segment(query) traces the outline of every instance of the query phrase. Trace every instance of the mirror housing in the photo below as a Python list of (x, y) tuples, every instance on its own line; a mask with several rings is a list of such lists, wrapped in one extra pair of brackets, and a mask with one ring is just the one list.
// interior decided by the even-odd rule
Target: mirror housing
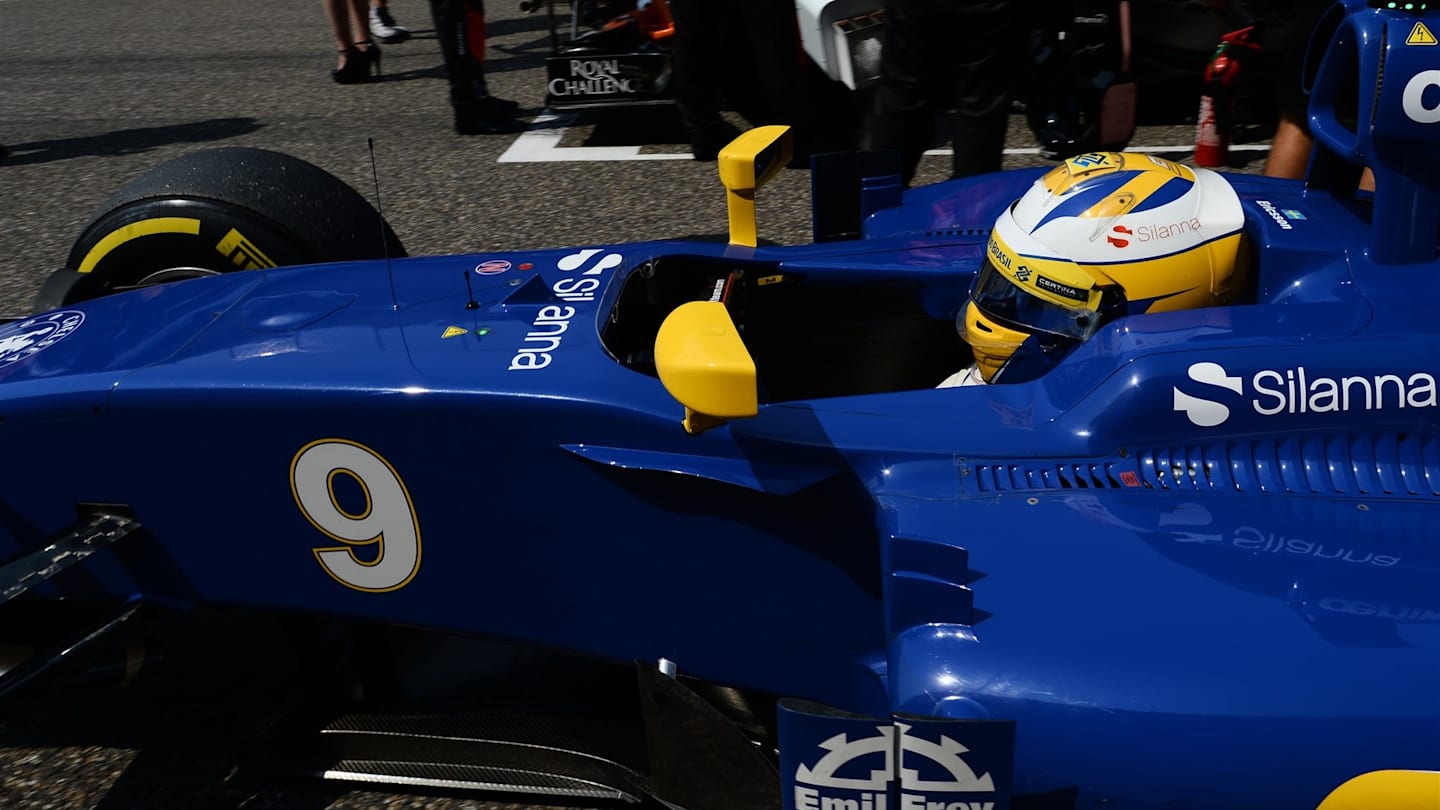
[(684, 427), (690, 434), (697, 434), (731, 419), (756, 416), (758, 409), (758, 392), (756, 368), (723, 302), (694, 301), (682, 305), (670, 313), (660, 327), (655, 343), (655, 364), (661, 381), (669, 393), (685, 407)]
[(721, 181), (727, 190), (727, 207), (729, 219), (730, 244), (753, 247), (757, 245), (757, 229), (754, 198), (756, 191), (788, 164), (793, 153), (793, 139), (788, 126), (771, 125), (753, 128), (743, 133), (720, 151), (718, 158), (718, 168)]

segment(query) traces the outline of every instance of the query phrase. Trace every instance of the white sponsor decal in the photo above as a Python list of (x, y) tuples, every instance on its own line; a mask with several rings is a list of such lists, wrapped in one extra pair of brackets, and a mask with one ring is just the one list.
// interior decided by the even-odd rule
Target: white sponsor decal
[[(559, 348), (564, 334), (577, 311), (573, 305), (548, 305), (540, 308), (522, 344), (510, 361), (508, 370), (535, 370), (547, 367), (552, 361), (552, 352)], [(593, 302), (602, 282), (598, 276), (616, 267), (624, 260), (619, 253), (607, 253), (591, 264), (591, 259), (602, 251), (598, 249), (586, 249), (561, 258), (557, 263), (557, 269), (567, 273), (580, 272), (553, 282), (551, 289), (556, 297), (569, 303)]]
[[(898, 733), (899, 750), (914, 754), (938, 764), (951, 778), (944, 780), (921, 780), (915, 770), (900, 769), (901, 789), (899, 804), (900, 810), (992, 810), (994, 802), (928, 801), (924, 793), (995, 792), (993, 779), (989, 773), (977, 776), (960, 755), (970, 751), (963, 745), (942, 734), (939, 743), (907, 735), (908, 725), (896, 723), (892, 726), (876, 726), (877, 735), (849, 741), (847, 734), (839, 734), (819, 744), (827, 752), (811, 766), (802, 763), (796, 768), (794, 801), (797, 810), (887, 810), (888, 787), (895, 774), (895, 738)], [(869, 770), (869, 775), (837, 776), (854, 759), (871, 755), (883, 766)], [(859, 796), (841, 797), (827, 794), (828, 790), (859, 791)]]
[[(1244, 378), (1229, 375), (1223, 367), (1213, 362), (1191, 364), (1188, 377), (1197, 383), (1226, 389), (1247, 398), (1254, 412), (1263, 416), (1294, 414), (1383, 410), (1395, 408), (1434, 408), (1440, 405), (1435, 377), (1425, 372), (1392, 373), (1331, 377), (1313, 375), (1303, 366), (1285, 369), (1261, 369), (1249, 377), (1248, 394)], [(1201, 427), (1214, 427), (1224, 423), (1230, 416), (1230, 408), (1218, 401), (1191, 395), (1173, 386), (1173, 410), (1185, 413), (1192, 423)]]
[[(1224, 423), (1231, 413), (1228, 407), (1220, 403), (1188, 395), (1175, 386), (1173, 390), (1173, 410), (1185, 412), (1192, 423), (1202, 427), (1213, 427)], [(1215, 363), (1203, 362), (1191, 365), (1187, 372), (1191, 380), (1205, 384), (1225, 388), (1239, 394), (1243, 393), (1241, 378), (1228, 375), (1222, 367)]]
[(644, 88), (633, 79), (621, 76), (619, 61), (615, 59), (570, 59), (569, 64), (570, 79), (552, 79), (548, 87), (549, 94), (556, 96), (570, 96), (632, 94), (641, 92)]
[(1440, 70), (1431, 69), (1418, 73), (1407, 82), (1402, 94), (1402, 107), (1407, 116), (1416, 123), (1429, 124), (1440, 122), (1440, 94), (1432, 94), (1432, 98), (1437, 98), (1437, 102), (1427, 107), (1424, 101), (1425, 91), (1432, 87), (1440, 87)]
[(1292, 230), (1294, 226), (1290, 222), (1277, 208), (1274, 204), (1266, 200), (1256, 200), (1257, 205), (1263, 210), (1284, 230)]
[(527, 332), (524, 342), (510, 361), (509, 370), (534, 370), (547, 367), (552, 361), (551, 352), (558, 348), (573, 316), (576, 311), (574, 307), (549, 305), (541, 308), (532, 323), (531, 331)]
[(76, 331), (85, 319), (84, 313), (76, 310), (63, 310), (31, 318), (0, 328), (0, 369), (33, 356)]

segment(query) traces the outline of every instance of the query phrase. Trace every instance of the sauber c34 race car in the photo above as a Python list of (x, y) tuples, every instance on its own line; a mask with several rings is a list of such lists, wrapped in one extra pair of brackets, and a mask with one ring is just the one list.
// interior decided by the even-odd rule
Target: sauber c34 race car
[[(622, 731), (545, 736), (538, 708), (522, 732), (467, 717), (478, 736), (442, 730), (446, 713), (406, 716), (403, 729), (349, 719), (325, 729), (358, 745), (318, 770), (332, 776), (707, 807), (879, 810), (1123, 807), (1278, 808), (1435, 807), (1440, 766), (1440, 430), (1436, 364), (1440, 210), (1440, 14), (1348, 2), (1314, 84), (1312, 122), (1318, 145), (1305, 182), (1235, 175), (1251, 284), (1232, 305), (1118, 316), (1045, 372), (1027, 381), (937, 389), (971, 358), (954, 330), (998, 215), (1042, 175), (1026, 169), (909, 189), (863, 154), (816, 157), (814, 244), (756, 246), (754, 192), (788, 160), (783, 128), (752, 129), (723, 152), (719, 168), (731, 202), (731, 242), (663, 241), (529, 252), (407, 257), (372, 208), (320, 169), (271, 153), (219, 149), (155, 170), (107, 203), (43, 293), (46, 310), (0, 328), (0, 436), (8, 458), (0, 526), (0, 617), (86, 600), (122, 611), (233, 609), (434, 633), (544, 651), (523, 663), (581, 662), (621, 674), (635, 696), (636, 756), (597, 752)], [(1051, 173), (1114, 171), (1117, 154), (1070, 158)], [(44, 646), (6, 681), (47, 666)], [(581, 679), (546, 680), (558, 704)], [(443, 744), (460, 754), (441, 770), (427, 757)], [(1374, 194), (1356, 190), (1362, 164), (1375, 172)], [(400, 675), (421, 659), (391, 654)]]

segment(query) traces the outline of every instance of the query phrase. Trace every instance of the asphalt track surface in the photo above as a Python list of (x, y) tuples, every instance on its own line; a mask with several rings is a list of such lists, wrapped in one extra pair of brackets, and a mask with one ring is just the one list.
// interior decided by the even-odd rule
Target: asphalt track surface
[[(0, 141), (12, 154), (0, 164), (0, 315), (25, 315), (46, 274), (63, 266), (73, 240), (101, 202), (120, 185), (169, 158), (212, 145), (254, 146), (286, 152), (321, 166), (372, 198), (378, 193), (384, 213), (412, 255), (524, 249), (721, 233), (727, 220), (714, 164), (694, 162), (674, 128), (655, 120), (630, 125), (545, 115), (543, 62), (553, 41), (545, 13), (523, 14), (515, 0), (489, 0), (491, 91), (520, 102), (530, 129), (522, 135), (459, 137), (452, 132), (442, 66), (424, 1), (390, 0), (394, 17), (417, 33), (413, 40), (384, 48), (384, 81), (360, 86), (336, 86), (328, 76), (334, 57), (326, 23), (316, 0), (0, 0)], [(192, 747), (156, 744), (137, 724), (161, 731), (187, 728), (192, 716), (142, 717), (54, 698), (0, 719), (0, 808), (336, 808), (369, 807), (490, 808), (519, 806), (491, 798), (351, 791), (343, 787), (235, 780), (222, 745), (200, 733)], [(789, 169), (760, 194), (760, 237), (786, 245), (809, 241), (809, 176)], [(1172, 118), (1142, 126), (1131, 145), (1188, 163), (1194, 125)], [(1047, 165), (1017, 115), (1006, 160), (1007, 167)], [(1264, 158), (1264, 140), (1234, 151), (1234, 171), (1256, 171)], [(924, 159), (916, 182), (940, 181), (948, 173), (948, 156), (935, 154)]]

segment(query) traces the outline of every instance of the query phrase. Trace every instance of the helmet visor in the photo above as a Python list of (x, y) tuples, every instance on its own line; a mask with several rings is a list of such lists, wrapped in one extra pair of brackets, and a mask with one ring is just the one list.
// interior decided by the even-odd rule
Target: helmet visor
[(1033, 333), (1037, 331), (1083, 341), (1092, 335), (1101, 323), (1097, 312), (1085, 305), (1063, 306), (1043, 299), (1032, 294), (1016, 283), (987, 257), (972, 288), (971, 299), (985, 314), (1009, 327)]

